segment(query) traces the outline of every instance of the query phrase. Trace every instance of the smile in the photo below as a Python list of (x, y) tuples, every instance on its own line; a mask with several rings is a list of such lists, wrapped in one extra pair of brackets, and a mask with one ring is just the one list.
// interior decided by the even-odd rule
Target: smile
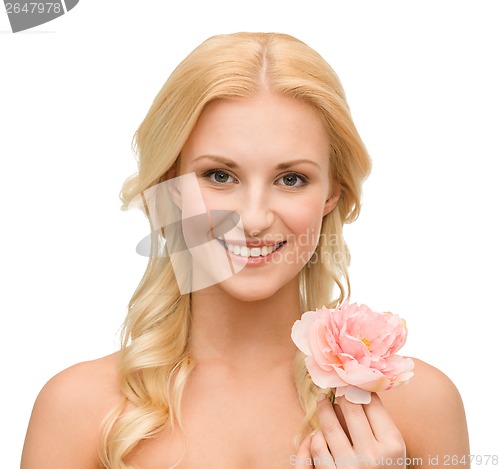
[(238, 256), (247, 258), (254, 257), (263, 257), (267, 256), (272, 253), (278, 249), (286, 243), (286, 241), (277, 244), (273, 246), (252, 247), (250, 248), (246, 246), (233, 245), (222, 240), (218, 238), (216, 239), (222, 244), (224, 248), (231, 252), (233, 254)]

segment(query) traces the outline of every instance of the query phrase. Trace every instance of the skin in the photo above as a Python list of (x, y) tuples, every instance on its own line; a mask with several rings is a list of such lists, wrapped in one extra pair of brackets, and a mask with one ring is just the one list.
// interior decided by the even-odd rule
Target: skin
[[(443, 464), (445, 455), (466, 455), (469, 451), (466, 420), (461, 398), (453, 383), (439, 370), (415, 358), (415, 375), (408, 384), (384, 393), (373, 394), (369, 405), (351, 404), (340, 397), (333, 408), (328, 399), (318, 402), (321, 430), (304, 439), (297, 453), (292, 450), (291, 439), (303, 415), (294, 387), (291, 362), (296, 350), (290, 336), (291, 325), (301, 316), (297, 275), (306, 263), (300, 255), (314, 252), (315, 240), (308, 236), (306, 244), (298, 242), (302, 233), (318, 233), (323, 216), (335, 208), (339, 193), (336, 187), (330, 187), (328, 175), (328, 138), (320, 120), (308, 105), (276, 95), (260, 95), (250, 99), (213, 102), (206, 107), (182, 152), (179, 163), (169, 171), (169, 178), (195, 172), (207, 209), (236, 210), (241, 216), (241, 228), (247, 240), (286, 238), (287, 243), (282, 249), (295, 261), (271, 264), (243, 270), (227, 280), (192, 293), (192, 333), (189, 346), (196, 365), (186, 385), (182, 405), (182, 418), (190, 439), (190, 451), (179, 467), (256, 468), (314, 467), (306, 460), (331, 454), (346, 457), (354, 452), (369, 457), (406, 457), (423, 459), (406, 467), (431, 468), (429, 457), (440, 457)], [(118, 352), (97, 360), (81, 363), (59, 373), (44, 386), (36, 401), (27, 433), (21, 464), (21, 469), (98, 468), (96, 437), (101, 419), (120, 400), (117, 365)], [(182, 453), (180, 433), (162, 431), (154, 440), (141, 442), (126, 461), (137, 469), (162, 469), (173, 466)], [(276, 170), (277, 163), (306, 157), (317, 164), (295, 163), (287, 169)], [(306, 176), (308, 184), (304, 186), (294, 176), (286, 180), (299, 188), (288, 187), (283, 178), (293, 172)], [(211, 158), (198, 158), (205, 155), (218, 155), (238, 164), (238, 170)], [(362, 463), (336, 467), (373, 467)], [(214, 169), (223, 170), (217, 177), (206, 172)], [(300, 464), (290, 465), (292, 454)]]

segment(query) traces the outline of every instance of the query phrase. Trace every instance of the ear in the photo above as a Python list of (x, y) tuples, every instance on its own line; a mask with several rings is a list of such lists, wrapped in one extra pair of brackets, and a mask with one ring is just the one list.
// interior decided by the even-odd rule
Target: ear
[(329, 213), (335, 208), (337, 204), (341, 194), (341, 190), (340, 187), (336, 187), (336, 188), (332, 193), (329, 198), (325, 201), (323, 213), (323, 217), (327, 215)]

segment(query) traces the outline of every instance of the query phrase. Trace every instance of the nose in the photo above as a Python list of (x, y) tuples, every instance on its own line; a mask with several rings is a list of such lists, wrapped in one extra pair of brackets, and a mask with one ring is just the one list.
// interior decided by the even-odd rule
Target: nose
[(275, 211), (273, 205), (273, 199), (271, 194), (262, 188), (258, 188), (254, 186), (249, 188), (241, 194), (241, 199), (239, 203), (240, 226), (248, 237), (256, 237), (265, 232), (273, 223), (275, 219)]

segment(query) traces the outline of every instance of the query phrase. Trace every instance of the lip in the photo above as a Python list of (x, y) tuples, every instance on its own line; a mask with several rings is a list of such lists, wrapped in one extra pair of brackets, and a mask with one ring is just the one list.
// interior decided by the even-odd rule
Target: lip
[[(272, 252), (266, 256), (250, 257), (245, 257), (237, 255), (228, 250), (223, 241), (218, 238), (217, 239), (222, 246), (230, 257), (231, 261), (240, 265), (244, 265), (246, 267), (255, 267), (269, 263), (273, 256), (277, 252), (281, 249), (287, 244), (286, 241), (280, 241), (270, 245), (273, 246), (281, 242), (282, 244)], [(249, 247), (260, 247), (257, 245), (245, 244)], [(268, 243), (267, 243), (259, 245), (263, 246), (269, 245)], [(226, 241), (230, 244), (234, 244), (228, 241)], [(240, 243), (237, 245), (245, 245)]]
[(224, 240), (217, 238), (219, 241), (223, 241), (229, 244), (241, 246), (253, 247), (257, 247), (272, 246), (276, 245), (280, 243), (284, 243), (287, 242), (283, 239), (281, 239), (273, 241), (259, 241), (231, 240), (224, 238)]

